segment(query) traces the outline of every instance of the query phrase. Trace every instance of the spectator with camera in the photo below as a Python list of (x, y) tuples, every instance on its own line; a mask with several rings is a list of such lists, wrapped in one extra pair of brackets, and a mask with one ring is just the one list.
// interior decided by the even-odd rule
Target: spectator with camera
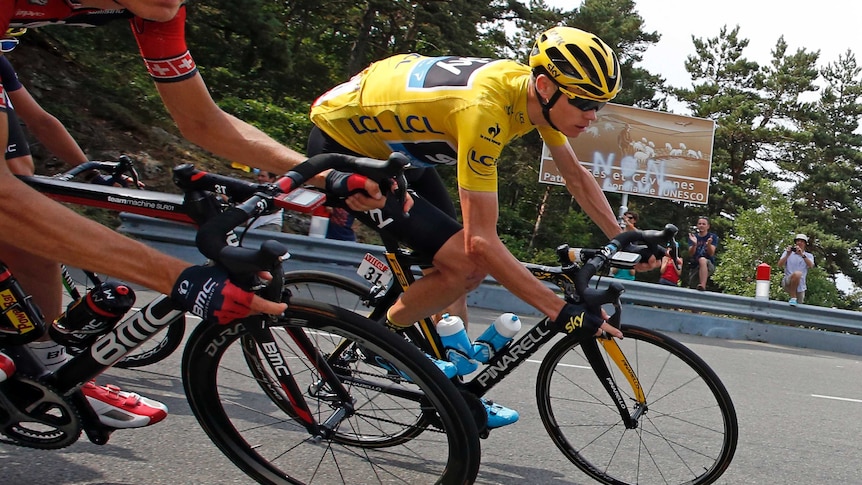
[(809, 239), (805, 234), (797, 234), (794, 238), (794, 244), (787, 247), (778, 262), (778, 267), (783, 267), (785, 273), (782, 280), (782, 286), (790, 296), (789, 303), (792, 307), (804, 301), (805, 292), (807, 288), (806, 281), (808, 270), (814, 266), (814, 257), (812, 253), (806, 251)]
[(688, 250), (690, 258), (689, 261), (690, 268), (689, 287), (695, 287), (699, 291), (705, 291), (708, 279), (715, 273), (715, 254), (719, 245), (719, 237), (714, 233), (709, 231), (710, 227), (710, 222), (707, 217), (702, 216), (697, 219), (697, 226), (693, 226), (689, 235), (689, 245)]

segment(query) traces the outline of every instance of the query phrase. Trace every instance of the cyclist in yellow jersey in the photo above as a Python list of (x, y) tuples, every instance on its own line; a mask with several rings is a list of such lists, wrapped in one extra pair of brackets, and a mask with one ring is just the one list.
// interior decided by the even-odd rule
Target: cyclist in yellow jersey
[[(385, 159), (393, 150), (409, 156), (413, 167), (406, 172), (409, 183), (415, 192), (409, 218), (393, 202), (378, 210), (360, 193), (351, 192), (345, 201), (361, 221), (393, 234), (416, 251), (433, 256), (434, 270), (411, 286), (387, 314), (391, 324), (403, 326), (444, 309), (467, 320), (465, 297), (489, 272), (503, 287), (557, 321), (569, 322), (585, 334), (594, 334), (599, 329), (621, 338), (621, 332), (605, 322), (600, 309), (585, 314), (582, 308), (567, 304), (531, 275), (504, 246), (498, 235), (497, 160), (506, 143), (536, 128), (544, 139), (573, 197), (609, 238), (621, 232), (613, 212), (592, 174), (580, 164), (567, 139), (582, 134), (596, 118), (596, 112), (619, 93), (621, 82), (619, 63), (613, 51), (594, 34), (568, 27), (556, 27), (540, 34), (530, 54), (530, 67), (511, 61), (464, 57), (426, 57), (415, 54), (398, 55), (376, 62), (347, 82), (330, 90), (315, 101), (310, 115), (315, 126), (309, 138), (308, 157), (323, 152), (337, 152)], [(456, 165), (463, 224), (457, 223), (454, 206), (434, 168), (438, 165)], [(489, 428), (517, 421), (517, 413), (504, 407), (498, 420), (489, 409)], [(343, 186), (344, 174), (330, 173), (328, 187)]]

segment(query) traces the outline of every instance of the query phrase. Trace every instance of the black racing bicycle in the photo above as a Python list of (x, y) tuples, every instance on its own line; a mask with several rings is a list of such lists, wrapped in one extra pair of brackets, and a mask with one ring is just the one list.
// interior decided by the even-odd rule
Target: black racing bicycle
[[(561, 452), (579, 469), (602, 484), (709, 484), (721, 477), (735, 455), (739, 430), (735, 409), (727, 389), (707, 363), (679, 341), (656, 331), (623, 323), (620, 296), (625, 289), (614, 280), (603, 289), (589, 287), (595, 274), (607, 274), (611, 267), (631, 269), (644, 255), (663, 254), (666, 246), (677, 252), (673, 241), (678, 229), (670, 224), (663, 231), (635, 231), (623, 233), (602, 248), (574, 250), (565, 245), (558, 247), (559, 266), (525, 265), (536, 278), (556, 286), (568, 302), (612, 306), (611, 323), (624, 332), (622, 341), (608, 336), (579, 339), (546, 317), (508, 344), (474, 374), (455, 380), (469, 403), (486, 394), (516, 368), (533, 356), (543, 345), (552, 345), (539, 367), (536, 386), (538, 411), (546, 430)], [(384, 233), (385, 262), (367, 254), (357, 272), (370, 283), (366, 286), (346, 277), (311, 271), (288, 272), (290, 293), (304, 298), (337, 302), (340, 307), (351, 309), (375, 321), (384, 322), (386, 311), (429, 263), (403, 247)], [(444, 360), (445, 352), (430, 317), (405, 330), (404, 337), (429, 354)], [(349, 344), (335, 349), (330, 359), (350, 350)], [(477, 416), (483, 438), (489, 432), (480, 425), (484, 416)]]
[[(176, 196), (149, 191), (97, 186), (43, 177), (20, 177), (53, 199), (202, 224), (197, 239), (200, 252), (223, 266), (267, 299), (288, 301), (288, 310), (280, 317), (252, 316), (228, 325), (199, 324), (187, 339), (182, 361), (182, 378), (189, 405), (208, 436), (231, 461), (259, 483), (471, 483), (476, 476), (480, 459), (479, 438), (472, 411), (455, 386), (416, 347), (406, 344), (400, 336), (349, 310), (294, 297), (284, 290), (282, 261), (287, 249), (275, 241), (266, 241), (259, 249), (228, 246), (236, 226), (275, 206), (295, 210), (311, 207), (322, 199), (316, 192), (295, 189), (305, 178), (282, 179), (281, 185), (257, 184), (204, 172), (185, 164), (174, 170), (174, 180), (186, 195)], [(18, 370), (0, 385), (0, 430), (6, 443), (51, 450), (73, 444), (84, 430), (92, 443), (105, 444), (113, 430), (103, 426), (79, 390), (81, 385), (110, 367), (168, 323), (166, 315), (175, 310), (165, 299), (143, 311), (152, 318), (124, 320), (55, 372), (48, 374), (26, 345), (45, 330), (38, 311), (10, 274), (2, 282), (13, 298), (5, 300), (0, 349), (14, 360)], [(400, 174), (401, 164), (336, 158), (340, 168), (365, 173), (381, 181)], [(239, 202), (226, 208), (213, 193), (224, 194)], [(274, 276), (267, 285), (255, 279), (261, 269)], [(319, 171), (332, 159), (317, 158)]]

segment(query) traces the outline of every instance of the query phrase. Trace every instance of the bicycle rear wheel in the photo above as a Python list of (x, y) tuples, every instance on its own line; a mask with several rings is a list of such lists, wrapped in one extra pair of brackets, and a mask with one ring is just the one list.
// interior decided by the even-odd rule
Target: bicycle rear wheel
[(290, 291), (291, 297), (310, 300), (322, 303), (326, 303), (355, 312), (367, 317), (373, 309), (370, 299), (370, 288), (349, 278), (334, 274), (318, 271), (299, 270), (284, 273), (284, 289)]
[[(271, 329), (279, 349), (318, 423), (327, 420), (343, 402), (332, 391), (333, 383), (324, 382), (314, 363), (316, 356), (301, 350), (287, 332), (299, 331), (309, 338), (323, 357), (335, 348), (347, 349), (331, 362), (352, 399), (355, 412), (340, 421), (331, 437), (313, 437), (297, 418), (292, 406), (241, 321), (227, 326), (200, 325), (189, 338), (181, 367), (185, 389), (192, 410), (209, 437), (237, 466), (260, 483), (471, 483), (478, 471), (480, 452), (478, 432), (465, 402), (453, 384), (414, 347), (380, 325), (344, 309), (292, 298), (287, 313)], [(409, 378), (366, 362), (363, 350), (379, 355)], [(404, 437), (404, 428), (412, 430), (410, 439), (392, 439), (392, 431)], [(372, 443), (385, 444), (383, 449), (374, 448)]]
[[(710, 484), (720, 477), (733, 459), (738, 439), (738, 425), (735, 410), (729, 394), (717, 376), (702, 359), (676, 340), (644, 328), (623, 326), (624, 338), (618, 342), (646, 394), (647, 407), (635, 430), (626, 428), (611, 397), (596, 377), (576, 339), (562, 339), (550, 350), (540, 367), (537, 384), (537, 396), (540, 416), (554, 443), (577, 467), (601, 483), (612, 484), (659, 483), (668, 484)], [(603, 355), (611, 373), (631, 408), (635, 403), (631, 387), (619, 369), (608, 356)]]

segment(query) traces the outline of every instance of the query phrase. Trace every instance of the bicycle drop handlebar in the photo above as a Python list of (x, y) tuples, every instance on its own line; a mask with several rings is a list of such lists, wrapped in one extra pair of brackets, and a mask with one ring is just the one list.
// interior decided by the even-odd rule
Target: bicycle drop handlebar
[[(672, 258), (676, 261), (678, 249), (673, 242), (679, 228), (672, 224), (667, 224), (663, 230), (639, 230), (620, 233), (602, 248), (576, 250), (564, 245), (557, 248), (558, 257), (563, 265), (563, 272), (573, 280), (576, 293), (588, 307), (598, 307), (604, 304), (612, 303), (616, 305), (620, 295), (624, 290), (623, 284), (613, 280), (605, 290), (589, 288), (590, 279), (613, 262), (614, 254), (623, 253), (633, 257), (625, 262), (633, 267), (642, 258), (665, 253), (664, 247), (669, 245)], [(579, 268), (578, 263), (583, 263)]]
[(132, 159), (126, 155), (120, 155), (116, 161), (88, 161), (78, 165), (67, 171), (53, 177), (59, 180), (68, 181), (85, 172), (92, 170), (109, 173), (111, 182), (123, 184), (123, 176), (129, 176), (132, 180), (134, 188), (139, 186), (139, 175), (135, 167)]
[[(393, 153), (387, 161), (336, 154), (325, 154), (317, 155), (298, 165), (283, 177), (271, 184), (260, 184), (198, 170), (188, 163), (174, 168), (174, 183), (186, 193), (186, 202), (190, 214), (200, 225), (195, 244), (203, 255), (224, 265), (233, 276), (272, 269), (287, 251), (281, 244), (275, 241), (266, 241), (259, 250), (229, 246), (226, 237), (235, 227), (260, 214), (275, 208), (296, 209), (295, 205), (287, 201), (287, 196), (317, 174), (330, 169), (359, 173), (377, 182), (383, 194), (394, 193), (403, 207), (407, 184), (403, 174), (407, 159), (401, 154)], [(242, 202), (224, 211), (219, 211), (215, 201), (200, 192), (213, 192), (226, 195)]]

